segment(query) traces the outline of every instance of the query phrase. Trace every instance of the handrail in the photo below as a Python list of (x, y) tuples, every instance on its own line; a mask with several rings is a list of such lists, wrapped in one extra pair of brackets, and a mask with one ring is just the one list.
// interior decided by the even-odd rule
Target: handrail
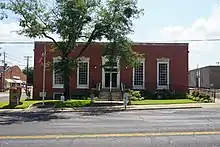
[(121, 82), (120, 87), (120, 88), (123, 93), (124, 89), (124, 84), (122, 83)]
[(98, 83), (98, 91), (101, 91), (101, 83)]

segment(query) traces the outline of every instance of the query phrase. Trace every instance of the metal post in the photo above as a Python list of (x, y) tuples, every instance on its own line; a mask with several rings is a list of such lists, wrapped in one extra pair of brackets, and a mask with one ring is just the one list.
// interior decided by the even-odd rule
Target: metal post
[(29, 58), (30, 60), (31, 56), (24, 56), (25, 60), (27, 61), (26, 70), (26, 83), (25, 87), (26, 91), (26, 95), (28, 95), (28, 79), (29, 65)]
[[(12, 67), (10, 67), (10, 79), (12, 79)], [(10, 81), (10, 90), (12, 87), (12, 83)]]
[(46, 67), (45, 69), (46, 65), (45, 66), (46, 62), (46, 46), (44, 46), (43, 60), (43, 104), (44, 106), (45, 94), (45, 71)]
[(111, 93), (112, 85), (112, 72), (110, 72), (110, 91)]
[(4, 70), (3, 68), (2, 80), (2, 84), (3, 92), (5, 91), (5, 72), (6, 68), (5, 57), (5, 52), (3, 53), (4, 57), (3, 62), (4, 66), (3, 64), (4, 68), (3, 66)]

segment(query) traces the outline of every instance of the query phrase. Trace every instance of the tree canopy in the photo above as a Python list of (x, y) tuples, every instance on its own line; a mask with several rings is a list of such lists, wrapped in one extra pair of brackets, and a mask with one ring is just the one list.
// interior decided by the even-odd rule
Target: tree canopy
[[(137, 0), (52, 0), (48, 1), (42, 0), (8, 0), (0, 2), (1, 13), (1, 19), (9, 18), (8, 12), (11, 11), (17, 16), (19, 24), (21, 28), (17, 33), (32, 38), (45, 38), (49, 39), (53, 42), (55, 51), (59, 52), (62, 54), (60, 62), (53, 65), (56, 71), (62, 74), (64, 79), (65, 96), (69, 98), (69, 77), (74, 67), (76, 67), (78, 59), (93, 41), (106, 41), (104, 56), (106, 54), (110, 61), (114, 61), (117, 56), (120, 56), (121, 61), (126, 64), (133, 66), (137, 64), (137, 59), (140, 55), (131, 50), (132, 41), (127, 36), (134, 31), (132, 30), (133, 24), (133, 20), (138, 18), (143, 11), (137, 7)], [(79, 54), (73, 57), (69, 57), (70, 53), (77, 48), (79, 40), (85, 43)], [(52, 37), (52, 34), (56, 34), (62, 40), (59, 41)]]
[(22, 71), (27, 77), (27, 84), (29, 85), (33, 85), (33, 77), (34, 75), (33, 76), (34, 70), (34, 68), (33, 67), (29, 67), (27, 71), (27, 67), (25, 67)]

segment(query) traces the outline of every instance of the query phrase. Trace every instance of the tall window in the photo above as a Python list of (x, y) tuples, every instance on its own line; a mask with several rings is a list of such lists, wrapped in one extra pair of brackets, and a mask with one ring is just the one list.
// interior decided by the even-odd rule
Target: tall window
[(169, 87), (169, 60), (167, 59), (160, 59), (162, 60), (158, 60), (157, 65), (157, 88), (160, 89), (168, 89)]
[(139, 66), (138, 67), (133, 69), (133, 88), (136, 89), (144, 89), (145, 81), (145, 61), (146, 60), (142, 59)]
[(78, 62), (77, 78), (77, 88), (89, 88), (89, 61), (88, 59), (84, 59), (84, 60)]
[(61, 74), (57, 72), (53, 71), (55, 72), (54, 75), (54, 84), (64, 84), (63, 78)]
[[(64, 85), (64, 81), (62, 76), (59, 72), (55, 72), (55, 69), (53, 69), (53, 88), (63, 88)], [(54, 59), (53, 57), (53, 62), (54, 64), (58, 62), (59, 62), (60, 57), (59, 59), (59, 57), (55, 57)]]

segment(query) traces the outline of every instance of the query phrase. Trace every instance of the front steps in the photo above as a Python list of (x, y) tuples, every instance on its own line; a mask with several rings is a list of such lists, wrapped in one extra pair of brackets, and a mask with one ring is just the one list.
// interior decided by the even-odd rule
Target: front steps
[(99, 96), (98, 100), (101, 101), (112, 101), (110, 100), (115, 101), (122, 101), (123, 99), (122, 98), (122, 94), (120, 90), (121, 89), (113, 89), (112, 88), (111, 93), (109, 89), (102, 89), (99, 94)]

